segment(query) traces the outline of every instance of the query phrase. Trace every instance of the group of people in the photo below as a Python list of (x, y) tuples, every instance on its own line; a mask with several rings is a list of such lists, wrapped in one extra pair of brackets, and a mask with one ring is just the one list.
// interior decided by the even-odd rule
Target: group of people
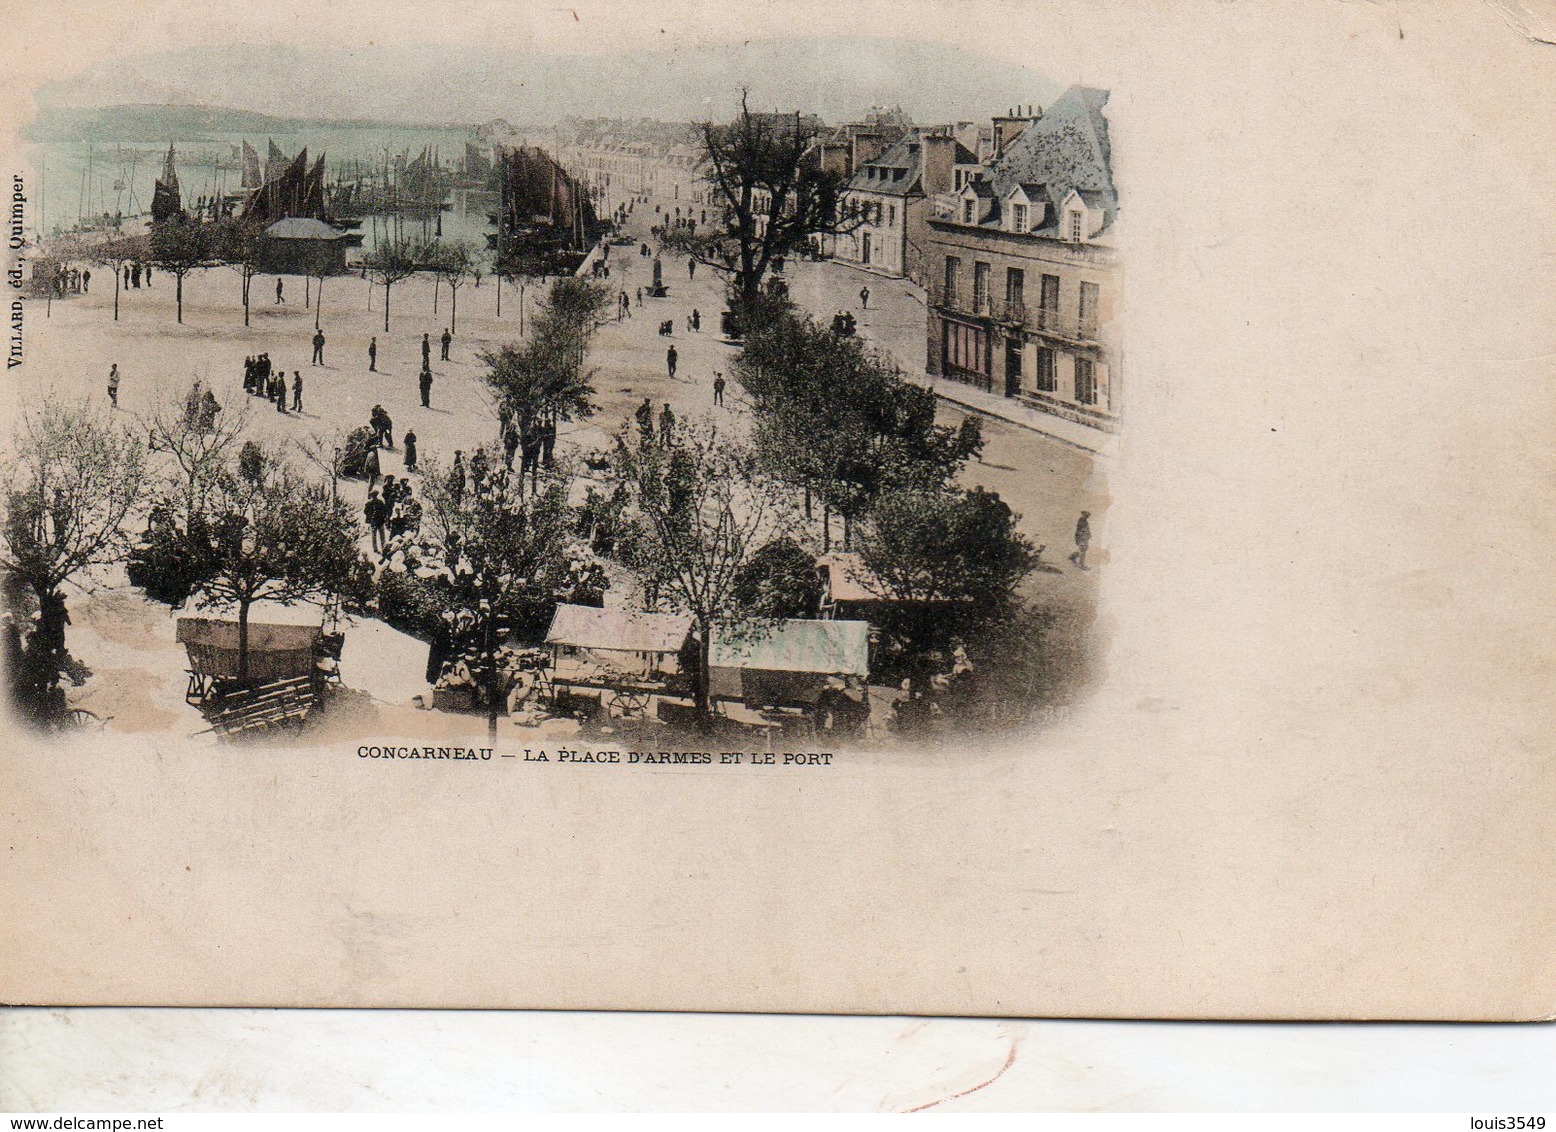
[(838, 310), (832, 318), (830, 328), (832, 333), (840, 336), (849, 337), (855, 335), (857, 328), (857, 321), (854, 315), (850, 312)]
[[(516, 454), (520, 459), (520, 473), (537, 478), (541, 468), (553, 467), (557, 430), (555, 421), (548, 417), (538, 421), (531, 419), (518, 420), (504, 411), (500, 428), (504, 452), (504, 468), (512, 470)], [(484, 466), (486, 458), (483, 450), (478, 449), (476, 453)]]
[(67, 294), (77, 294), (88, 293), (91, 276), (90, 269), (80, 269), (61, 264), (56, 270), (52, 283), (56, 296), (61, 297)]
[[(655, 438), (655, 416), (651, 398), (645, 397), (635, 414), (640, 436), (645, 445)], [(669, 402), (665, 402), (658, 419), (658, 436), (667, 443), (672, 440), (677, 419)]]
[(201, 432), (209, 432), (214, 429), (217, 414), (222, 410), (211, 389), (202, 387), (202, 382), (197, 379), (186, 396), (184, 407), (184, 424)]
[(364, 519), (369, 530), (372, 549), (381, 553), (385, 550), (390, 540), (419, 529), (422, 515), (422, 504), (415, 498), (409, 480), (391, 475), (384, 476), (382, 488), (370, 488), (364, 507)]
[(123, 266), (124, 285), (126, 288), (139, 289), (142, 285), (143, 278), (145, 286), (150, 288), (152, 276), (151, 264), (145, 264), (135, 263)]
[[(267, 352), (245, 358), (243, 385), (244, 391), (250, 395), (259, 396), (275, 404), (277, 411), (283, 414), (287, 413), (287, 381), (284, 369), (274, 369)], [(300, 371), (294, 371), (291, 386), (291, 412), (301, 413), (303, 406), (303, 381)]]

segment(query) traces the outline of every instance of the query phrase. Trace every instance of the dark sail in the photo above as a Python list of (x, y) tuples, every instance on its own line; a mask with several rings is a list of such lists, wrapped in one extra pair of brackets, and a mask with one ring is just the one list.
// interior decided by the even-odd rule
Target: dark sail
[(151, 211), (153, 222), (162, 222), (181, 213), (180, 188), (175, 169), (174, 146), (170, 143), (163, 173), (155, 182)]

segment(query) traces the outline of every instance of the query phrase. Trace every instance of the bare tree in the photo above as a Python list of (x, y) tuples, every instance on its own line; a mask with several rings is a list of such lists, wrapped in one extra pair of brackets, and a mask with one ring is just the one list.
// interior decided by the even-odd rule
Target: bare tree
[(457, 334), (457, 294), (460, 287), (470, 280), (474, 272), (475, 260), (471, 245), (465, 241), (435, 244), (429, 258), (430, 268), (451, 291), (451, 330)]
[(262, 230), (256, 225), (228, 217), (217, 223), (213, 231), (213, 256), (240, 274), (242, 286), (242, 299), (245, 327), (250, 325), (251, 280), (260, 272)]
[(150, 236), (151, 262), (175, 277), (177, 322), (182, 324), (182, 303), (184, 279), (192, 270), (211, 265), (214, 256), (213, 235), (210, 227), (190, 218), (186, 214), (178, 213), (165, 220), (152, 225)]
[(393, 285), (410, 277), (420, 268), (423, 258), (421, 251), (407, 238), (397, 238), (381, 242), (362, 259), (363, 266), (384, 288), (384, 330), (387, 334), (390, 329), (390, 293)]
[(737, 304), (744, 306), (759, 301), (764, 276), (776, 260), (801, 252), (815, 234), (846, 232), (859, 221), (845, 217), (839, 205), (847, 182), (842, 173), (822, 169), (817, 142), (818, 126), (797, 113), (790, 115), (751, 112), (743, 91), (739, 115), (728, 124), (703, 123), (700, 127), (705, 178), (712, 184), (717, 217), (710, 231), (672, 228), (666, 235), (666, 246), (677, 247), (729, 277)]
[(23, 646), (18, 629), (12, 629), (11, 684), (15, 704), (25, 717), (36, 724), (56, 724), (64, 714), (64, 698), (58, 682), (71, 663), (65, 647), (66, 605), (62, 590), (67, 583), (82, 585), (101, 568), (122, 560), (129, 544), (125, 526), (142, 498), (144, 451), (141, 442), (90, 404), (50, 401), (23, 421), (0, 477), (6, 505), (5, 525), (0, 528), (0, 569), (38, 603), (38, 620), (29, 640)]
[(124, 267), (129, 264), (148, 260), (151, 255), (149, 241), (143, 236), (117, 236), (93, 245), (87, 254), (92, 262), (113, 269), (115, 281), (114, 304), (114, 321), (119, 319), (121, 287)]

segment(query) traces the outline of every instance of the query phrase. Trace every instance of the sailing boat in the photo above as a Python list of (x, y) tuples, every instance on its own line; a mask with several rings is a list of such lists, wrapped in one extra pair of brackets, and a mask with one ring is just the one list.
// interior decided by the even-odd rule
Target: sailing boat
[(159, 223), (181, 213), (180, 188), (175, 169), (175, 156), (173, 144), (170, 144), (163, 173), (155, 182), (153, 199), (151, 209), (153, 223)]

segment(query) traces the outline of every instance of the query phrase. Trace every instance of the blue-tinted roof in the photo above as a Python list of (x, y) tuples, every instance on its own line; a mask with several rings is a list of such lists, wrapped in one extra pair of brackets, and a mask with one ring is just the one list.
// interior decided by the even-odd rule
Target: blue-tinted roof
[(1089, 206), (1104, 211), (1104, 228), (1112, 223), (1118, 207), (1111, 171), (1108, 127), (1103, 112), (1109, 91), (1073, 85), (1037, 120), (1029, 125), (1008, 147), (990, 169), (989, 179), (1001, 200), (1017, 185), (1042, 184), (1053, 207), (1049, 215), (1057, 218), (1057, 207), (1073, 188), (1080, 193)]

